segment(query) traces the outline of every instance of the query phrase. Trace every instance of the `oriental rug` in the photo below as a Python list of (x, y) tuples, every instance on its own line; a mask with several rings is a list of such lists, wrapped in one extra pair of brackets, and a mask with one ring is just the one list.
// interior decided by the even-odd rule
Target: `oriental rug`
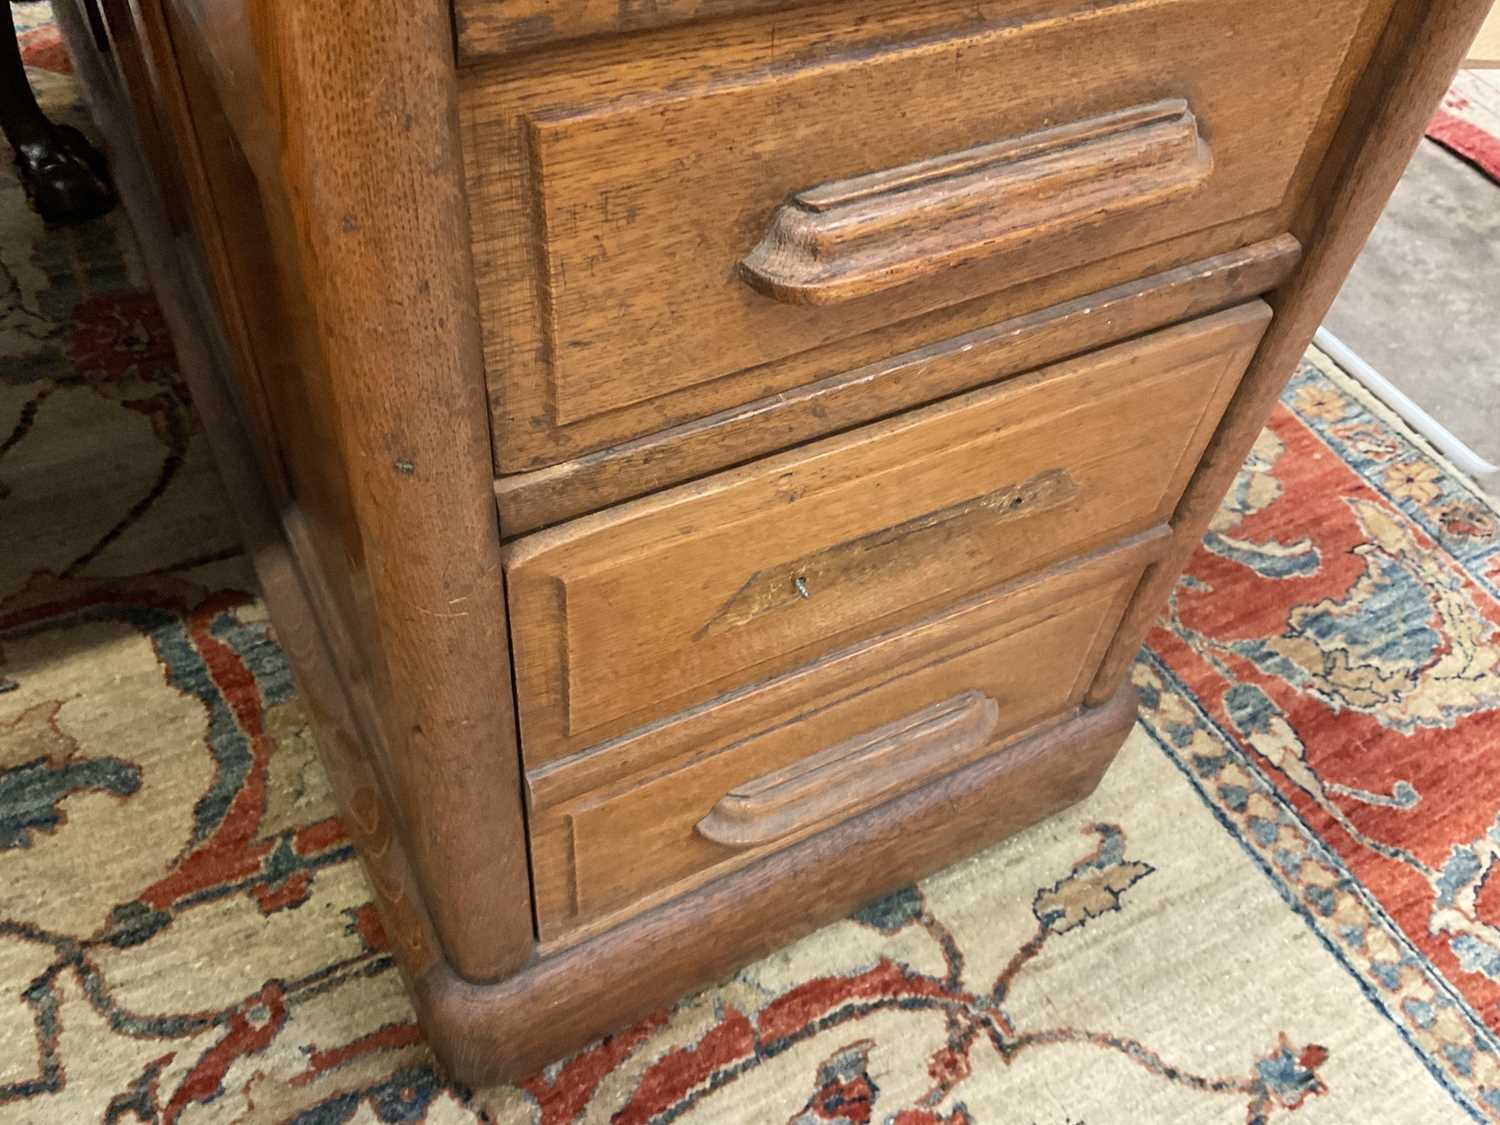
[(1500, 69), (1467, 69), (1459, 72), (1427, 130), (1427, 136), (1469, 162), (1496, 183), (1500, 183)]

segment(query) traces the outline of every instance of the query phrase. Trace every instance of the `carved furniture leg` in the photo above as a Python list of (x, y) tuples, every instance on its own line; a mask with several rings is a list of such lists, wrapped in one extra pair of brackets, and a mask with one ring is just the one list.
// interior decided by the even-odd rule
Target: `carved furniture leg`
[(83, 223), (111, 210), (116, 200), (104, 157), (74, 127), (52, 123), (40, 109), (26, 75), (15, 33), (14, 22), (8, 4), (0, 4), (6, 20), (0, 28), (0, 127), (14, 150), (16, 169), (32, 205), (48, 224)]

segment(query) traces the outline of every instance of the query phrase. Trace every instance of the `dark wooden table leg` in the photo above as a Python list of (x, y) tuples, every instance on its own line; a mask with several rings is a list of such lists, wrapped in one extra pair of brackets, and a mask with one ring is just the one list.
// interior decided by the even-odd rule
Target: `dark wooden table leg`
[(0, 27), (0, 127), (14, 150), (16, 170), (35, 209), (47, 223), (62, 224), (83, 222), (109, 211), (116, 200), (104, 157), (74, 127), (52, 123), (41, 110), (30, 87), (19, 50), (9, 3), (0, 2), (6, 20)]

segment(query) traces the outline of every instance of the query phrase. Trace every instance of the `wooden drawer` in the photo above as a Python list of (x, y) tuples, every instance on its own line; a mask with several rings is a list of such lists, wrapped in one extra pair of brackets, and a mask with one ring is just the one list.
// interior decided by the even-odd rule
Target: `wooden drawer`
[(630, 503), (518, 540), (505, 554), (524, 758), (530, 768), (809, 661), (821, 654), (1020, 575), (1162, 522), (1169, 516), (1271, 314), (1256, 302)]
[[(910, 321), (907, 348), (1286, 232), (1355, 73), (1385, 4), (1368, 0), (1120, 0), (1085, 4), (1029, 1), (994, 6), (858, 3), (862, 21), (833, 4), (690, 29), (593, 43), (569, 51), (565, 68), (547, 54), (467, 71), (464, 86), (465, 147), (499, 472), (544, 466), (852, 368), (872, 358), (858, 340)], [(963, 312), (924, 337), (923, 319), (960, 304)]]
[(1028, 580), (764, 685), (585, 756), (538, 771), (530, 776), (533, 875), (541, 936), (547, 941), (606, 916), (635, 911), (982, 757), (1010, 736), (1076, 706), (1146, 562), (1161, 544), (1162, 534)]

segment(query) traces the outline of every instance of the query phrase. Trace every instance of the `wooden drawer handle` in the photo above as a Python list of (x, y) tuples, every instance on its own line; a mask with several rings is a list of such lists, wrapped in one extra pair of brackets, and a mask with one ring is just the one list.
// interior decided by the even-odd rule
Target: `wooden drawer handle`
[(939, 772), (945, 760), (954, 760), (988, 742), (997, 725), (999, 710), (995, 700), (977, 691), (969, 691), (832, 747), (785, 768), (739, 786), (724, 795), (697, 825), (698, 833), (713, 842), (733, 848), (754, 848), (819, 824), (833, 816), (873, 805)]
[(1201, 187), (1213, 168), (1213, 158), (1185, 99), (1169, 99), (879, 172), (825, 184), (793, 195), (777, 210), (762, 240), (739, 265), (744, 280), (757, 291), (787, 304), (824, 305), (861, 297), (928, 277), (971, 260), (1133, 210), (1163, 203)]
[(1054, 468), (984, 494), (753, 573), (736, 592), (695, 635), (695, 640), (746, 626), (771, 614), (784, 612), (855, 586), (868, 588), (910, 569), (913, 558), (938, 557), (953, 549), (954, 541), (982, 529), (1056, 510), (1074, 501), (1082, 489), (1065, 468)]

